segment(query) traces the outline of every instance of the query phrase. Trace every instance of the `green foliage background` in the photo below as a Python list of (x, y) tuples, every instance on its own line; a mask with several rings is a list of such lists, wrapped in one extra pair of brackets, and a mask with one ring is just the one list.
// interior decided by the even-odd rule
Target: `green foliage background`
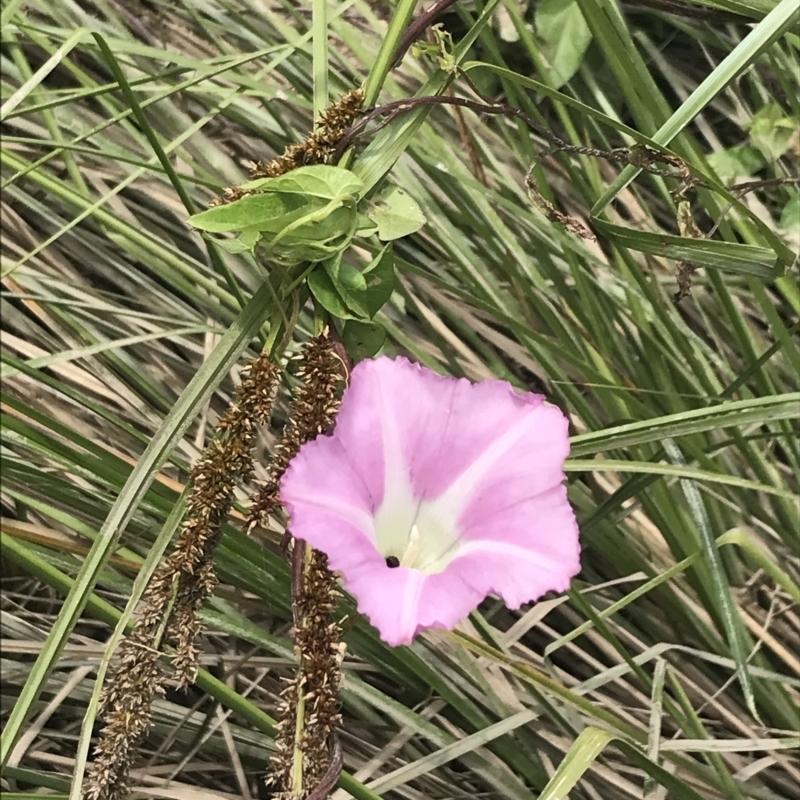
[[(312, 330), (312, 313), (281, 297), (277, 274), (249, 255), (220, 251), (185, 224), (188, 215), (246, 176), (246, 162), (271, 157), (305, 136), (325, 102), (365, 81), (370, 103), (448, 92), (474, 97), (464, 76), (575, 146), (609, 149), (643, 144), (678, 157), (706, 184), (688, 196), (693, 226), (679, 225), (678, 181), (590, 155), (544, 154), (551, 145), (517, 119), (420, 106), (359, 143), (349, 165), (371, 190), (399, 185), (421, 206), (428, 224), (395, 246), (396, 291), (375, 317), (388, 331), (385, 353), (404, 352), (432, 368), (476, 379), (499, 377), (546, 394), (571, 414), (574, 430), (569, 487), (583, 533), (583, 572), (568, 596), (549, 598), (515, 615), (489, 599), (457, 634), (426, 633), (410, 648), (390, 650), (351, 612), (342, 702), (346, 772), (336, 798), (491, 798), (790, 798), (797, 789), (798, 764), (798, 464), (797, 251), (800, 228), (797, 176), (800, 108), (796, 1), (688, 0), (679, 16), (649, 5), (620, 6), (611, 0), (458, 2), (445, 20), (457, 46), (453, 54), (411, 55), (389, 72), (390, 56), (414, 10), (415, 3), (195, 0), (189, 3), (10, 0), (2, 8), (2, 457), (2, 643), (3, 782), (8, 798), (78, 795), (102, 674), (147, 580), (179, 524), (185, 476), (230, 397), (238, 366), (290, 317), (298, 324), (290, 355)], [(216, 558), (222, 585), (207, 609), (202, 673), (192, 692), (159, 700), (135, 781), (138, 796), (255, 797), (271, 750), (280, 677), (293, 667), (287, 570), (277, 548), (279, 529), (255, 541), (232, 518)], [(526, 171), (540, 157), (532, 175), (544, 199), (598, 231), (598, 241), (580, 239), (536, 210), (525, 184)], [(691, 296), (674, 306), (678, 262), (696, 266)], [(723, 187), (752, 179), (766, 183), (744, 195)], [(375, 255), (363, 247), (347, 256), (362, 267)], [(264, 431), (261, 447), (265, 461), (276, 431)]]

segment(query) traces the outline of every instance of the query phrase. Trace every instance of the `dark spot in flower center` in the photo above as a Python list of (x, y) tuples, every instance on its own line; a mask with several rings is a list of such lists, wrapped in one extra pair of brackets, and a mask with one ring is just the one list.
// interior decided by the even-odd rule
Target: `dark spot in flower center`
[(400, 566), (400, 560), (395, 556), (390, 556), (386, 558), (386, 565), (390, 568), (396, 568)]

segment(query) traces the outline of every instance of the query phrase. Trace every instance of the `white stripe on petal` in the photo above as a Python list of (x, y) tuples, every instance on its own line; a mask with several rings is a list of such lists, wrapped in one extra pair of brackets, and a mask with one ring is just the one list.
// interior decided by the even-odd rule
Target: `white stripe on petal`
[(416, 570), (409, 570), (409, 574), (402, 596), (401, 606), (399, 610), (399, 620), (398, 627), (404, 638), (410, 640), (415, 631), (418, 617), (419, 601), (426, 575)]
[(381, 433), (383, 440), (384, 468), (384, 495), (380, 508), (375, 512), (374, 525), (378, 549), (384, 557), (394, 556), (400, 559), (407, 547), (409, 535), (417, 513), (419, 501), (414, 498), (408, 465), (404, 461), (400, 432), (396, 424), (397, 414), (391, 399), (384, 395), (382, 382), (378, 381), (377, 385), (379, 392), (382, 409), (381, 420)]
[(473, 463), (468, 466), (434, 503), (441, 507), (442, 511), (451, 515), (454, 520), (458, 518), (471, 499), (477, 486), (481, 483), (492, 470), (496, 469), (499, 461), (519, 440), (525, 429), (533, 423), (530, 415), (521, 419), (488, 447)]
[(421, 504), (415, 520), (420, 530), (424, 549), (413, 566), (429, 575), (444, 570), (459, 550), (462, 532), (458, 527), (458, 521), (472, 498), (476, 489), (492, 470), (500, 468), (498, 464), (519, 439), (531, 422), (530, 416), (520, 420), (497, 439), (474, 461), (461, 474), (438, 498)]
[(526, 561), (538, 567), (541, 571), (559, 574), (564, 571), (563, 558), (550, 558), (543, 554), (530, 549), (511, 544), (489, 540), (477, 540), (473, 541), (460, 543), (454, 548), (449, 560), (451, 563), (460, 557), (483, 553), (491, 555), (499, 555), (512, 559)]

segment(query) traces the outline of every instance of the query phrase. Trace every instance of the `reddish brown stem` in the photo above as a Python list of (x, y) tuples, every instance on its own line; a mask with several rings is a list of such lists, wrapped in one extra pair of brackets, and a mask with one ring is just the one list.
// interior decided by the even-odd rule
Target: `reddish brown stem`
[(428, 9), (420, 13), (410, 24), (402, 36), (395, 52), (391, 66), (392, 70), (399, 65), (407, 51), (416, 40), (420, 38), (428, 27), (434, 24), (436, 19), (459, 0), (439, 0)]
[(329, 765), (325, 773), (313, 791), (308, 794), (305, 800), (325, 800), (328, 796), (336, 784), (342, 771), (343, 765), (343, 756), (340, 742), (338, 736), (334, 733), (329, 737), (328, 744), (330, 759)]

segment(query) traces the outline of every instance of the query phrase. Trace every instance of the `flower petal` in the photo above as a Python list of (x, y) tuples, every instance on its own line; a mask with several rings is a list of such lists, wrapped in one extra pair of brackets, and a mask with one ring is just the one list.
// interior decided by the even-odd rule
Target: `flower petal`
[(540, 395), (516, 393), (507, 382), (489, 380), (475, 385), (464, 379), (450, 379), (454, 388), (448, 407), (439, 406), (428, 410), (428, 420), (438, 419), (441, 430), (439, 438), (441, 443), (433, 457), (419, 457), (415, 452), (415, 462), (419, 465), (412, 474), (416, 493), (425, 499), (434, 500), (450, 490), (458, 480), (474, 482), (494, 467), (503, 454), (525, 430), (534, 427), (531, 416), (532, 412), (542, 406), (543, 399)]
[[(358, 599), (358, 606), (389, 644), (408, 643), (423, 628), (451, 628), (491, 593), (499, 594), (512, 609), (551, 590), (564, 590), (581, 566), (577, 524), (564, 487), (563, 465), (569, 449), (567, 418), (538, 395), (517, 393), (506, 382), (494, 381), (473, 384), (464, 379), (447, 378), (402, 359), (380, 358), (359, 363), (345, 392), (334, 433), (304, 445), (283, 478), (281, 492), (290, 514), (292, 534), (328, 554), (331, 568), (342, 572), (344, 585)], [(402, 566), (389, 568), (386, 557), (397, 557)]]
[(447, 570), (454, 570), (473, 586), (482, 588), (485, 594), (498, 594), (511, 609), (538, 599), (549, 591), (564, 591), (569, 588), (572, 577), (580, 571), (580, 551), (578, 526), (564, 486), (559, 485), (547, 492), (506, 507), (491, 518), (491, 524), (470, 529), (455, 549)]
[(447, 572), (429, 575), (404, 567), (390, 568), (383, 564), (379, 566), (365, 564), (342, 575), (344, 587), (358, 600), (358, 610), (368, 618), (383, 640), (392, 646), (409, 644), (420, 631), (431, 628), (451, 629), (477, 606), (485, 595), (462, 579), (458, 574)]
[(345, 391), (334, 434), (342, 443), (355, 468), (369, 488), (377, 507), (382, 503), (385, 488), (395, 483), (406, 484), (410, 474), (412, 486), (424, 485), (424, 474), (420, 480), (415, 475), (438, 458), (444, 439), (451, 397), (455, 388), (453, 379), (444, 377), (402, 358), (392, 359), (382, 357), (360, 362), (353, 370), (349, 387)]
[(379, 556), (375, 546), (374, 528), (369, 491), (351, 464), (340, 443), (332, 437), (320, 437), (303, 446), (288, 467), (281, 481), (281, 497), (290, 515), (292, 533), (328, 555), (331, 567), (336, 570), (343, 570), (371, 555)]

